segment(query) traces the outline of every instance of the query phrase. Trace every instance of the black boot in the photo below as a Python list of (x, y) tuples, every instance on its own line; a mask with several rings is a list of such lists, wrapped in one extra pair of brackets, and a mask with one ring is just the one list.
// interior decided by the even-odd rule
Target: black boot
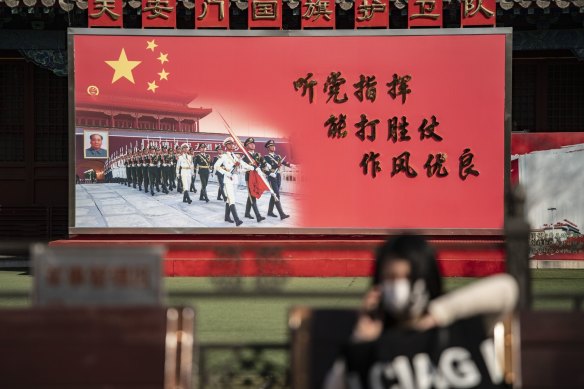
[(274, 203), (275, 203), (273, 195), (271, 198), (270, 196), (269, 208), (268, 206), (268, 211), (267, 215), (273, 217), (279, 217), (273, 213)]
[(280, 219), (283, 220), (290, 217), (289, 215), (285, 214), (282, 208), (281, 203), (280, 201), (276, 202), (275, 201), (275, 205), (277, 209), (280, 216)]
[(152, 196), (154, 196), (154, 186), (152, 185), (150, 185), (150, 191)]
[(244, 217), (246, 218), (253, 219), (253, 218), (250, 213), (251, 209), (251, 200), (248, 195), (248, 198), (246, 204), (245, 212)]
[(187, 202), (186, 197), (187, 199), (187, 194), (186, 190), (183, 194), (183, 203), (186, 203)]
[(243, 223), (239, 218), (237, 214), (236, 208), (234, 204), (233, 204), (229, 206), (231, 211), (231, 213), (235, 222), (236, 226), (240, 226)]
[(191, 201), (188, 191), (184, 191), (184, 198), (186, 198), (186, 203), (187, 201), (189, 205), (190, 204), (192, 203), (192, 199)]
[(264, 217), (260, 215), (259, 210), (257, 206), (257, 203), (254, 202), (252, 205), (257, 221), (258, 222), (262, 222), (260, 221), (265, 220), (265, 217)]
[(229, 204), (225, 204), (225, 221), (230, 223), (234, 223), (234, 222), (230, 217), (230, 208)]

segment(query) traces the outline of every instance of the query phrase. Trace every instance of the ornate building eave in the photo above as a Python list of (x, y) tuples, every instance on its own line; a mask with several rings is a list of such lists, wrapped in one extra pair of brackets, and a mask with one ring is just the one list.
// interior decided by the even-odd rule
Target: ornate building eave
[[(7, 6), (11, 8), (22, 7), (38, 7), (51, 8), (58, 7), (65, 12), (69, 12), (76, 8), (80, 10), (86, 10), (88, 6), (87, 0), (0, 0), (0, 4), (4, 3)], [(584, 0), (496, 0), (502, 10), (509, 10), (513, 8), (540, 8), (542, 9), (549, 8), (553, 2), (558, 8), (565, 9), (571, 5), (580, 9), (584, 9)], [(350, 10), (353, 6), (353, 0), (334, 0), (344, 10)], [(400, 10), (407, 8), (407, 0), (390, 0), (393, 7)], [(123, 7), (127, 7), (137, 9), (141, 7), (141, 1), (137, 0), (131, 0), (127, 1), (123, 1)], [(230, 0), (235, 6), (241, 10), (247, 9), (248, 4), (247, 0)], [(297, 8), (300, 4), (300, 0), (283, 0), (291, 10)], [(183, 3), (184, 8), (190, 9), (194, 8), (194, 2), (191, 0), (176, 0)], [(447, 4), (457, 2), (460, 0), (442, 0)]]

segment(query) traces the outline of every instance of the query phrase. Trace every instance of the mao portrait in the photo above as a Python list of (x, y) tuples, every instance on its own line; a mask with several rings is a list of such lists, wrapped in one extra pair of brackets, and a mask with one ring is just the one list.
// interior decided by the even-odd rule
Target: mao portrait
[(87, 159), (102, 159), (108, 158), (108, 133), (104, 131), (84, 131), (84, 157)]

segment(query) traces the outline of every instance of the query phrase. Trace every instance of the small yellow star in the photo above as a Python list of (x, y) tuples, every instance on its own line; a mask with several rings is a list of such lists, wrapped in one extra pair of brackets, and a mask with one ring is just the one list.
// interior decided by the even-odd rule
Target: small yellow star
[(160, 53), (160, 55), (157, 59), (161, 61), (161, 64), (165, 64), (163, 63), (170, 61), (167, 58), (168, 54), (166, 54)]
[(126, 55), (125, 51), (126, 50), (122, 48), (121, 52), (117, 61), (104, 61), (115, 70), (112, 81), (112, 84), (121, 78), (125, 78), (131, 82), (135, 84), (133, 76), (132, 70), (142, 62), (140, 61), (129, 61)]
[(147, 41), (148, 47), (147, 45), (147, 49), (151, 50), (153, 52), (156, 47), (158, 47), (158, 46), (155, 42), (155, 40), (151, 40), (153, 41)]
[(163, 68), (162, 71), (163, 72), (157, 73), (160, 77), (160, 80), (168, 80), (168, 75), (171, 73), (166, 72)]
[(148, 86), (147, 92), (148, 91), (153, 91), (151, 92), (155, 93), (155, 90), (160, 86), (157, 86), (155, 81), (151, 82), (147, 82)]

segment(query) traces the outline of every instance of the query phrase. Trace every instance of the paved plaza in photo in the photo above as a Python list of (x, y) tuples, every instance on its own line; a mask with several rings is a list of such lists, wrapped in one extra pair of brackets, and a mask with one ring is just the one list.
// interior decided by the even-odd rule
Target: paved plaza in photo
[[(182, 203), (183, 195), (173, 191), (168, 194), (155, 191), (154, 197), (149, 193), (117, 183), (77, 184), (76, 189), (75, 216), (75, 227), (82, 228), (99, 228), (103, 227), (126, 228), (177, 228), (232, 227), (236, 225), (224, 221), (225, 211), (225, 202), (217, 199), (218, 186), (217, 182), (208, 182), (207, 191), (210, 202), (199, 201), (200, 184), (197, 179), (197, 193), (188, 192), (193, 203)], [(257, 227), (274, 227), (287, 228), (294, 227), (298, 222), (298, 210), (296, 195), (281, 193), (281, 199), (284, 211), (291, 216), (284, 220), (273, 217), (267, 216), (270, 194), (266, 191), (257, 201), (260, 214), (267, 218), (259, 223), (254, 219), (249, 219), (244, 217), (247, 194), (247, 188), (240, 184), (236, 196), (237, 200), (236, 207), (239, 218), (244, 222), (240, 227), (252, 228)], [(275, 207), (273, 213), (278, 214)], [(255, 216), (252, 209), (251, 215)]]

